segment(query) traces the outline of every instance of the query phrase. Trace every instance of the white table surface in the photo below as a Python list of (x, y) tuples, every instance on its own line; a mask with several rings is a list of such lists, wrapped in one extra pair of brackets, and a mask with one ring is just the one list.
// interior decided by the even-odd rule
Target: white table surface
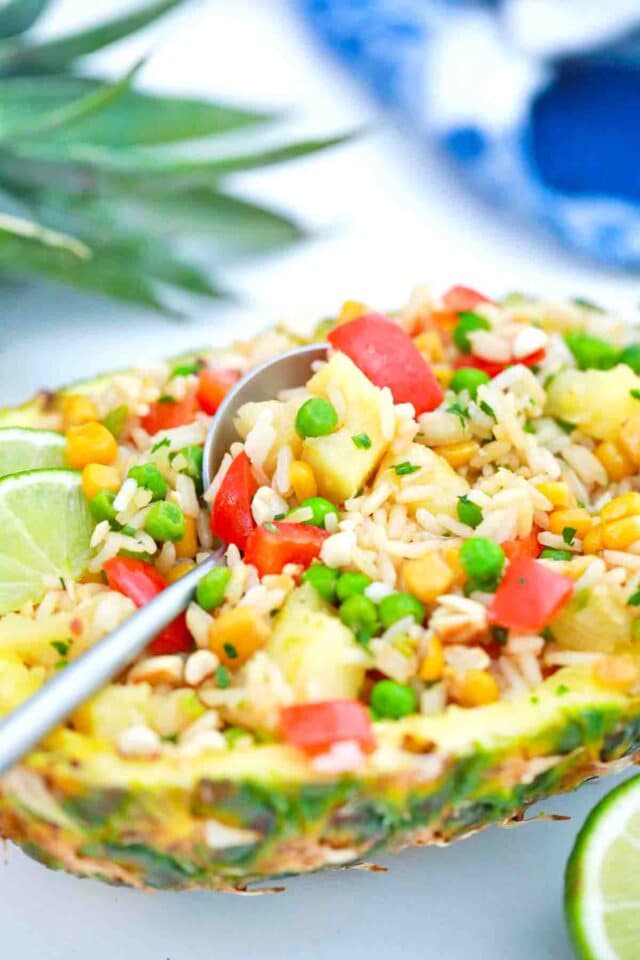
[[(130, 308), (91, 301), (80, 295), (32, 284), (3, 288), (0, 327), (0, 403), (20, 401), (39, 387), (199, 344), (257, 330), (278, 316), (334, 310), (344, 298), (356, 298), (381, 307), (402, 302), (415, 282), (426, 281), (440, 288), (457, 281), (497, 293), (512, 289), (542, 290), (549, 295), (584, 295), (624, 310), (640, 299), (638, 279), (575, 259), (538, 234), (506, 219), (470, 195), (438, 157), (429, 155), (404, 131), (381, 119), (361, 89), (319, 51), (296, 16), (294, 0), (202, 0), (157, 29), (119, 46), (101, 60), (115, 74), (153, 44), (155, 53), (142, 78), (146, 85), (230, 97), (242, 103), (296, 108), (299, 131), (312, 134), (366, 125), (371, 132), (355, 145), (287, 167), (237, 179), (238, 189), (297, 214), (317, 230), (317, 240), (291, 252), (232, 270), (231, 279), (246, 295), (242, 307), (203, 308), (189, 324), (177, 324)], [(614, 781), (545, 803), (544, 810), (571, 814), (571, 822), (534, 824), (509, 831), (491, 829), (451, 848), (411, 851), (387, 861), (389, 873), (332, 873), (290, 881), (285, 895), (239, 898), (202, 893), (148, 895), (48, 872), (10, 846), (5, 866), (0, 864), (0, 926), (3, 958), (45, 960), (204, 960), (237, 956), (267, 960), (381, 960), (394, 957), (448, 960), (571, 960), (562, 918), (562, 871), (575, 834), (587, 811)], [(46, 26), (53, 31), (127, 5), (123, 0), (61, 0)]]

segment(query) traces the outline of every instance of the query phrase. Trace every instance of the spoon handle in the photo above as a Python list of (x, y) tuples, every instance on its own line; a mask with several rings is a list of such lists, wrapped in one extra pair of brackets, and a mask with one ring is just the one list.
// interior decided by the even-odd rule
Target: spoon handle
[(142, 651), (158, 632), (179, 614), (192, 599), (198, 582), (202, 576), (222, 562), (223, 552), (218, 551), (156, 596), (153, 600), (138, 610), (111, 633), (52, 678), (37, 692), (0, 722), (0, 776), (5, 772), (55, 727), (66, 720), (71, 713), (130, 663), (133, 658)]

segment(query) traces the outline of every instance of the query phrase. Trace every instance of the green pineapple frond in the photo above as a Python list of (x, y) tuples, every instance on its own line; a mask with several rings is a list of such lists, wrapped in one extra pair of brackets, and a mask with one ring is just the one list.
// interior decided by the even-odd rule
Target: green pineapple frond
[[(156, 95), (135, 90), (132, 86), (140, 64), (119, 81), (107, 83), (73, 73), (77, 60), (133, 33), (182, 4), (186, 0), (160, 0), (91, 28), (43, 42), (30, 38), (29, 29), (49, 5), (49, 0), (9, 0), (0, 6), (0, 272), (44, 278), (170, 313), (184, 294), (218, 298), (225, 292), (217, 276), (229, 258), (274, 250), (302, 239), (305, 231), (294, 221), (280, 213), (242, 200), (225, 191), (224, 180), (230, 174), (291, 160), (343, 142), (344, 136), (273, 144), (274, 115), (207, 100)], [(242, 136), (242, 147), (233, 145), (231, 135)]]

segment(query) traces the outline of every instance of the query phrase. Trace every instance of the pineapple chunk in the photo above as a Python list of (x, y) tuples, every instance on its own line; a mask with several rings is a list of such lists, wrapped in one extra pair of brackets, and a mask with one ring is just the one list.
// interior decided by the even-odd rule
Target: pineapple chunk
[(72, 716), (72, 724), (77, 731), (111, 743), (117, 743), (121, 734), (130, 727), (139, 724), (144, 724), (155, 730), (160, 736), (170, 736), (186, 728), (205, 711), (193, 690), (183, 689), (162, 694), (153, 692), (149, 684), (143, 683), (132, 685), (112, 685), (107, 687), (91, 700), (81, 706)]
[(258, 402), (248, 402), (241, 407), (236, 416), (234, 424), (239, 436), (244, 440), (255, 425), (260, 415), (265, 411), (269, 411), (271, 415), (271, 423), (276, 433), (275, 439), (264, 462), (264, 468), (270, 475), (275, 469), (278, 450), (283, 446), (287, 445), (291, 447), (295, 458), (299, 456), (302, 446), (302, 442), (295, 429), (295, 418), (302, 400), (291, 400), (285, 401), (270, 400)]
[[(338, 352), (306, 384), (311, 394), (330, 399), (329, 392), (332, 387), (339, 391), (344, 401), (345, 413), (343, 425), (331, 435), (304, 439), (301, 456), (313, 469), (320, 494), (338, 504), (354, 496), (370, 477), (384, 452), (386, 444), (382, 436), (379, 405), (380, 390), (371, 383), (349, 358)], [(356, 446), (352, 437), (365, 434), (370, 442), (369, 447)]]
[(631, 651), (634, 646), (631, 633), (631, 622), (633, 615), (633, 609), (627, 605), (622, 589), (611, 584), (601, 583), (578, 591), (560, 613), (553, 620), (550, 625), (551, 632), (558, 645), (564, 649), (609, 654)]
[[(442, 513), (455, 517), (458, 497), (468, 492), (469, 488), (468, 482), (454, 470), (444, 458), (440, 456), (432, 449), (420, 443), (414, 442), (401, 456), (390, 452), (381, 463), (376, 479), (376, 483), (386, 480), (391, 480), (397, 488), (396, 499), (399, 495), (402, 503), (402, 489), (409, 487), (420, 487), (419, 499), (407, 501), (406, 505), (410, 513), (414, 513), (419, 508), (423, 508), (434, 514)], [(393, 468), (397, 464), (405, 462), (421, 468), (411, 473), (398, 476)]]
[(621, 364), (607, 371), (593, 370), (564, 370), (557, 374), (548, 386), (546, 413), (576, 425), (588, 436), (601, 440), (615, 440), (622, 422), (639, 411), (638, 401), (632, 397), (630, 391), (640, 389), (640, 379), (627, 365)]
[(44, 669), (40, 667), (29, 668), (17, 660), (1, 658), (0, 663), (0, 716), (8, 713), (37, 691), (44, 681), (45, 673)]
[(296, 702), (313, 701), (357, 697), (365, 676), (365, 657), (351, 631), (334, 615), (329, 612), (329, 607), (310, 584), (305, 584), (292, 593), (275, 621), (273, 632), (267, 646), (267, 652), (277, 664), (293, 691)]

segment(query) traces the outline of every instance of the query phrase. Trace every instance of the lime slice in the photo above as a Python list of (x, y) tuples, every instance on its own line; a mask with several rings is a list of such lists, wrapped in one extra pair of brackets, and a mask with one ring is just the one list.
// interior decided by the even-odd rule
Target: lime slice
[(0, 477), (22, 471), (44, 468), (66, 466), (66, 441), (62, 435), (53, 431), (32, 429), (23, 427), (0, 427)]
[(32, 471), (5, 476), (0, 482), (0, 615), (18, 609), (27, 601), (38, 601), (56, 580), (77, 578), (85, 569), (90, 553), (90, 539), (94, 525), (85, 496), (82, 492), (80, 473), (62, 468)]
[(570, 932), (577, 955), (583, 960), (637, 960), (640, 956), (640, 775), (627, 781), (607, 795), (593, 810), (579, 833), (567, 867), (565, 882), (565, 907)]

